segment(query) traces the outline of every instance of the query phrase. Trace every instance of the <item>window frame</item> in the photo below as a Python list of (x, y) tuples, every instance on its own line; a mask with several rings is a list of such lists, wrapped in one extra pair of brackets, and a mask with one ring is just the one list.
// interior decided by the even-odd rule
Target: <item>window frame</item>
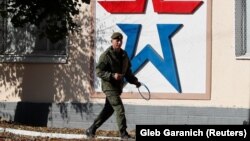
[[(250, 22), (250, 16), (249, 14), (247, 17), (247, 5), (246, 0), (235, 0), (235, 55), (237, 60), (250, 60), (250, 34), (250, 30), (247, 31), (247, 27), (248, 23), (246, 22)], [(250, 4), (249, 2), (249, 8), (248, 8), (250, 11)], [(246, 19), (248, 19), (249, 17), (249, 20)], [(249, 40), (249, 43), (246, 42), (248, 42)], [(250, 26), (249, 27), (250, 29)]]

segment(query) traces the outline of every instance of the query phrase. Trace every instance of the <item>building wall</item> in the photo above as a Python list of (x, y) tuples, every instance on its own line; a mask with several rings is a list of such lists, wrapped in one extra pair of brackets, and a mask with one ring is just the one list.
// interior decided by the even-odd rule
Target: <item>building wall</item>
[[(91, 86), (93, 73), (93, 56), (94, 52), (93, 41), (93, 31), (91, 6), (86, 5), (83, 9), (84, 16), (77, 17), (83, 24), (83, 32), (79, 35), (72, 35), (70, 42), (70, 53), (68, 63), (64, 64), (32, 64), (4, 63), (0, 64), (0, 115), (3, 119), (12, 120), (23, 123), (35, 124), (38, 117), (34, 115), (43, 109), (43, 119), (40, 125), (58, 127), (76, 127), (83, 128), (88, 127), (101, 109), (105, 99), (90, 98), (93, 91)], [(212, 0), (212, 58), (211, 63), (212, 67), (211, 71), (211, 99), (207, 100), (169, 100), (167, 99), (146, 101), (141, 99), (124, 99), (129, 129), (134, 129), (136, 124), (148, 123), (149, 124), (241, 124), (249, 120), (250, 115), (249, 111), (250, 103), (250, 60), (236, 60), (235, 56), (234, 13), (234, 0)], [(102, 126), (103, 129), (116, 129), (115, 118), (113, 117)], [(31, 123), (23, 119), (28, 119), (21, 113), (29, 112), (35, 113), (27, 116), (35, 121)]]
[(78, 34), (74, 34), (69, 37), (69, 56), (68, 60), (66, 64), (47, 63), (0, 63), (0, 71), (0, 93), (1, 91), (0, 100), (3, 101), (12, 102), (16, 101), (39, 102), (64, 102), (73, 101), (84, 102), (89, 100), (89, 93), (91, 93), (91, 88), (90, 84), (91, 76), (91, 66), (93, 62), (90, 57), (93, 56), (93, 25), (93, 17), (91, 17), (90, 6), (84, 3), (82, 10), (83, 15), (76, 17), (76, 20), (81, 23), (83, 30)]

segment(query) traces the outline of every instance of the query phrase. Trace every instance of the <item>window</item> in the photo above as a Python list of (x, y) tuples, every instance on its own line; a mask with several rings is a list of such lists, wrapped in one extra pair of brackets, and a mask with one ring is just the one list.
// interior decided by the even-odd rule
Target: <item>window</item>
[(236, 58), (239, 59), (250, 59), (250, 1), (244, 0), (235, 0), (235, 40), (236, 46), (235, 50)]
[[(6, 38), (6, 31), (5, 33), (6, 29), (4, 28), (8, 27), (6, 25), (6, 19), (5, 19), (0, 15), (0, 49), (0, 53), (2, 53), (4, 48), (5, 48), (6, 42), (5, 44)], [(5, 11), (5, 9), (4, 4), (5, 6), (4, 1), (0, 0), (0, 14), (3, 12)]]
[[(67, 62), (68, 46), (68, 42), (66, 38), (55, 43), (51, 43), (48, 38), (39, 38), (39, 36), (36, 31), (38, 30), (33, 26), (31, 25), (26, 25), (25, 27), (21, 28), (14, 28), (11, 23), (10, 19), (0, 16), (0, 62), (16, 62), (39, 63), (65, 63)], [(2, 6), (1, 10), (5, 10), (5, 7)], [(4, 2), (6, 0), (0, 0), (0, 3)]]

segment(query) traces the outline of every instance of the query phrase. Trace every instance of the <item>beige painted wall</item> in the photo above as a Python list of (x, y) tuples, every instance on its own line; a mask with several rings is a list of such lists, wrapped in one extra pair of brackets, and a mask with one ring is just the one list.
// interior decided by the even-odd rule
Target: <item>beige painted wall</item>
[[(91, 66), (92, 62), (90, 56), (94, 54), (92, 37), (94, 32), (91, 29), (91, 6), (87, 6), (83, 8), (84, 12), (84, 16), (78, 17), (79, 21), (83, 23), (83, 32), (79, 35), (71, 35), (69, 62), (66, 64), (0, 64), (0, 101), (9, 101), (7, 102), (18, 101), (47, 102), (67, 102), (71, 101), (84, 102), (89, 100), (93, 102), (103, 102), (103, 99), (91, 99), (88, 94), (92, 92), (91, 83)], [(211, 100), (153, 100), (147, 101), (135, 99), (125, 99), (124, 104), (147, 105), (163, 105), (186, 106), (209, 107), (250, 108), (250, 60), (236, 60), (234, 54), (235, 50), (234, 39), (234, 0), (212, 0), (212, 62), (211, 95)]]

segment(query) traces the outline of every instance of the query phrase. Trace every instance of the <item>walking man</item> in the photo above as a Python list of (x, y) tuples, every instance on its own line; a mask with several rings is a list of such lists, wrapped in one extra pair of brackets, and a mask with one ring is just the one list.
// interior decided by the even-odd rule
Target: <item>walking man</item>
[(86, 135), (89, 137), (94, 137), (97, 129), (115, 112), (116, 116), (116, 119), (121, 138), (122, 139), (128, 139), (131, 137), (126, 130), (127, 126), (124, 106), (122, 100), (120, 96), (121, 95), (124, 83), (124, 78), (131, 84), (137, 85), (135, 86), (139, 88), (141, 84), (131, 71), (131, 63), (126, 52), (121, 48), (123, 41), (123, 35), (119, 32), (114, 32), (111, 37), (111, 46), (102, 53), (99, 59), (99, 61), (96, 67), (96, 73), (99, 78), (101, 78), (102, 87), (102, 91), (106, 94), (106, 98), (104, 107), (98, 116), (94, 121), (94, 122), (86, 131)]

